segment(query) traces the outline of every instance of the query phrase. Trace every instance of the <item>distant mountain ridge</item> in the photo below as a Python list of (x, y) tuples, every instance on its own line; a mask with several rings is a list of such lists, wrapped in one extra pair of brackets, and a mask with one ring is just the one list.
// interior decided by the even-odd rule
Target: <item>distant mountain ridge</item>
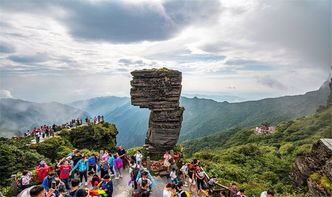
[[(185, 107), (184, 117), (179, 142), (204, 136), (235, 127), (245, 128), (250, 127), (266, 122), (274, 124), (284, 121), (292, 120), (315, 112), (319, 106), (325, 104), (329, 93), (328, 83), (326, 83), (318, 90), (310, 92), (303, 95), (289, 96), (285, 96), (277, 98), (270, 98), (254, 101), (238, 102), (240, 103), (218, 102), (210, 99), (188, 98), (182, 96), (180, 100), (181, 106)], [(144, 140), (148, 124), (149, 110), (132, 106), (130, 98), (124, 97), (106, 96), (72, 102), (66, 105), (58, 103), (36, 103), (14, 99), (1, 99), (0, 102), (0, 133), (6, 133), (3, 128), (14, 130), (24, 130), (40, 124), (64, 123), (73, 118), (100, 115), (104, 115), (106, 121), (110, 122), (115, 124), (119, 132), (117, 139), (118, 143), (128, 147), (140, 146), (144, 144)]]
[[(10, 137), (10, 130), (18, 130), (22, 132), (26, 130), (34, 127), (38, 127), (43, 124), (50, 125), (54, 123), (57, 124), (62, 124), (79, 117), (83, 118), (90, 115), (86, 112), (68, 105), (63, 104), (55, 102), (47, 103), (38, 103), (21, 100), (20, 99), (2, 98), (0, 101), (0, 126), (1, 130), (0, 135), (3, 136)], [(17, 133), (13, 133), (12, 135), (17, 135)]]
[[(209, 99), (190, 98), (180, 97), (181, 106), (185, 107), (184, 117), (179, 142), (186, 140), (204, 136), (231, 128), (236, 127), (244, 128), (254, 126), (263, 122), (269, 122), (273, 125), (283, 121), (291, 120), (314, 113), (320, 105), (324, 105), (330, 92), (326, 82), (319, 90), (309, 92), (303, 95), (289, 96), (285, 96), (277, 98), (270, 98), (254, 101), (249, 101), (237, 103), (219, 102)], [(90, 113), (89, 107), (96, 106), (95, 100), (102, 107), (102, 111), (105, 117), (105, 120), (113, 123), (117, 126), (119, 133), (117, 137), (118, 144), (121, 144), (127, 147), (140, 146), (144, 144), (144, 140), (148, 124), (149, 110), (139, 108), (131, 105), (130, 98), (125, 97), (121, 99), (118, 97), (100, 97), (97, 99), (90, 99), (83, 102), (88, 108), (81, 106), (76, 101), (74, 106)], [(107, 101), (102, 104), (101, 100)]]

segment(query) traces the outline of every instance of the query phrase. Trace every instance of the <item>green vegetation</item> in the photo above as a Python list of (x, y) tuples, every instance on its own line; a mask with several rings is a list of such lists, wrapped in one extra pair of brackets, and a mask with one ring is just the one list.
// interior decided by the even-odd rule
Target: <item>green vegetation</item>
[(29, 144), (32, 138), (24, 138), (14, 139), (0, 138), (0, 164), (1, 162), (0, 169), (0, 190), (2, 191), (6, 190), (3, 188), (10, 185), (10, 179), (11, 175), (22, 171), (26, 169), (31, 169), (37, 166), (41, 160), (45, 160), (45, 161), (49, 162), (49, 160), (35, 150), (29, 148)]
[[(164, 67), (162, 68), (155, 68), (147, 69), (143, 69), (143, 71), (159, 71), (166, 72), (177, 71), (175, 70), (170, 69), (165, 67)], [(136, 70), (133, 72), (138, 71), (140, 70)]]
[[(292, 188), (289, 177), (289, 173), (292, 165), (296, 158), (309, 152), (313, 143), (322, 138), (332, 138), (332, 126), (331, 124), (332, 108), (329, 108), (315, 114), (292, 121), (281, 123), (277, 125), (277, 132), (272, 134), (263, 136), (255, 134), (253, 128), (245, 129), (231, 129), (208, 136), (197, 139), (186, 141), (182, 144), (185, 148), (185, 155), (192, 158), (197, 158), (203, 163), (204, 167), (208, 174), (216, 176), (221, 183), (225, 185), (235, 182), (239, 184), (241, 188), (246, 188), (248, 196), (257, 195), (262, 191), (272, 187), (280, 194), (285, 194), (285, 196), (292, 196), (291, 193), (303, 193), (305, 188)], [(319, 180), (322, 186), (328, 188), (332, 185), (327, 179), (314, 174), (310, 177), (314, 180)]]
[(190, 139), (206, 136), (220, 131), (224, 131), (234, 127), (243, 128), (251, 127), (267, 122), (273, 125), (279, 124), (280, 122), (293, 120), (301, 117), (315, 113), (319, 106), (325, 104), (330, 91), (327, 84), (324, 84), (319, 90), (296, 96), (288, 96), (277, 98), (269, 98), (256, 101), (250, 101), (237, 103), (217, 102), (207, 99), (201, 99), (195, 98), (191, 99), (183, 97), (182, 96), (180, 105), (185, 107), (183, 123), (180, 138), (180, 142)]
[(70, 141), (75, 148), (83, 149), (84, 148), (92, 150), (112, 150), (116, 145), (116, 136), (118, 132), (114, 124), (110, 124), (106, 122), (102, 124), (97, 124), (95, 125), (91, 124), (87, 126), (79, 127), (76, 128), (71, 130), (64, 130), (59, 134), (61, 137)]
[(87, 126), (83, 126), (70, 130), (61, 130), (58, 137), (49, 138), (38, 144), (30, 144), (32, 137), (26, 138), (11, 139), (5, 138), (0, 138), (0, 191), (5, 191), (9, 192), (10, 178), (12, 174), (19, 174), (24, 170), (33, 170), (37, 165), (38, 167), (40, 161), (45, 160), (50, 165), (54, 165), (57, 161), (70, 153), (75, 148), (81, 149), (81, 152), (86, 155), (90, 155), (93, 153), (97, 154), (99, 150), (115, 150), (117, 129), (113, 124), (106, 123), (95, 125), (91, 124)]

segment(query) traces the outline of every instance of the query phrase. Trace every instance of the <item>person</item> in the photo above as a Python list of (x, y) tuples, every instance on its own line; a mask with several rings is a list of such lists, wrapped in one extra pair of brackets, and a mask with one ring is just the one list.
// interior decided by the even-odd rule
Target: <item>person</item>
[(118, 155), (122, 161), (123, 165), (123, 169), (125, 169), (125, 164), (126, 154), (126, 150), (121, 146), (120, 145), (117, 151)]
[(89, 171), (94, 170), (96, 173), (97, 169), (96, 167), (97, 165), (98, 159), (96, 155), (94, 154), (92, 154), (91, 158), (90, 156), (88, 160), (89, 164)]
[(173, 158), (169, 160), (169, 162), (171, 165), (170, 164), (170, 169), (176, 168), (174, 169), (178, 170), (178, 167), (176, 162), (175, 159), (174, 160)]
[(108, 174), (109, 167), (110, 169), (109, 162), (106, 160), (102, 160), (100, 166), (101, 173), (101, 177), (103, 177)]
[(215, 179), (217, 178), (214, 176), (210, 177), (210, 179), (208, 181), (208, 185), (209, 189), (212, 189), (217, 183)]
[(275, 190), (270, 189), (270, 190), (265, 191), (261, 193), (260, 197), (276, 197), (276, 195), (274, 191)]
[(150, 191), (151, 190), (155, 187), (157, 186), (157, 184), (155, 180), (152, 175), (151, 175), (149, 171), (146, 167), (146, 163), (144, 161), (142, 164), (142, 168), (137, 175), (136, 180), (138, 184), (139, 180), (143, 175), (144, 174), (146, 174), (147, 179), (149, 179), (151, 183), (149, 186)]
[(80, 178), (81, 183), (83, 179), (84, 176), (86, 186), (87, 184), (87, 180), (88, 182), (87, 178), (88, 164), (88, 163), (86, 159), (87, 158), (82, 157), (72, 169), (71, 171), (71, 175), (75, 170), (76, 169), (78, 169), (78, 171)]
[(129, 185), (132, 181), (134, 184), (134, 188), (136, 191), (137, 187), (137, 182), (135, 181), (136, 179), (140, 169), (138, 165), (136, 164), (134, 160), (131, 160), (130, 163), (129, 174), (131, 179)]
[(40, 141), (40, 133), (36, 130), (35, 134), (34, 134), (36, 138), (36, 143), (38, 144)]
[(123, 176), (121, 176), (121, 172), (120, 170), (123, 165), (122, 159), (120, 158), (118, 152), (114, 157), (113, 163), (115, 174), (115, 179), (118, 179)]
[(110, 157), (108, 161), (110, 169), (111, 174), (114, 175), (114, 169), (113, 171), (114, 165), (114, 156), (112, 155), (110, 155)]
[(187, 185), (186, 181), (187, 183), (188, 172), (188, 164), (187, 163), (183, 163), (180, 169), (180, 173), (181, 172), (184, 185), (184, 186), (188, 186)]
[(152, 183), (152, 182), (148, 177), (148, 173), (147, 172), (143, 172), (142, 171), (141, 176), (138, 180), (137, 183), (140, 188), (142, 187), (142, 183), (143, 181), (147, 181), (147, 186), (149, 187)]
[(90, 182), (93, 188), (98, 186), (101, 181), (102, 181), (100, 177), (97, 177), (99, 176), (95, 173), (97, 172), (91, 171), (88, 172), (89, 177), (91, 177), (91, 182)]
[(100, 185), (102, 190), (104, 190), (107, 195), (111, 197), (112, 197), (113, 189), (113, 185), (112, 180), (111, 180), (109, 175), (108, 174), (103, 177), (104, 179), (103, 181), (98, 184)]
[(109, 160), (110, 156), (109, 157), (109, 152), (106, 150), (103, 155), (101, 159), (104, 160)]
[(163, 190), (163, 197), (173, 197), (175, 193), (174, 194), (175, 184), (173, 183), (167, 183), (164, 189)]
[(245, 192), (245, 190), (244, 189), (240, 189), (237, 194), (236, 197), (246, 197)]
[(36, 169), (37, 173), (38, 181), (40, 183), (42, 183), (44, 179), (48, 174), (48, 167), (45, 161), (41, 161), (40, 164), (41, 165), (38, 165)]
[(49, 190), (50, 187), (51, 189), (51, 184), (54, 179), (55, 181), (55, 173), (51, 172), (53, 173), (51, 173), (47, 176), (45, 177), (42, 183), (43, 186), (46, 192), (50, 191)]
[(141, 184), (141, 186), (139, 190), (139, 197), (149, 197), (150, 195), (149, 185), (147, 180), (143, 180)]
[(73, 165), (73, 166), (77, 166), (75, 165), (81, 160), (83, 156), (81, 155), (80, 151), (75, 149), (74, 151), (75, 151), (73, 156), (70, 157), (72, 157)]
[(61, 164), (65, 158), (61, 159), (57, 165), (59, 169), (60, 173), (59, 177), (64, 184), (65, 184), (65, 188), (68, 190), (70, 189), (69, 180), (70, 174), (72, 167), (73, 166), (70, 166), (68, 161), (64, 161), (63, 165), (61, 165)]
[(171, 182), (175, 184), (179, 183), (178, 182), (176, 171), (176, 170), (177, 169), (173, 168), (170, 174)]
[(180, 181), (177, 185), (177, 188), (178, 192), (177, 192), (179, 197), (189, 197), (187, 194), (187, 192), (183, 191), (183, 182)]
[(80, 181), (77, 179), (73, 179), (71, 183), (72, 188), (71, 192), (68, 192), (70, 193), (64, 196), (67, 197), (84, 197), (88, 196), (88, 192), (87, 192), (83, 189), (79, 189)]
[(172, 158), (172, 156), (167, 152), (169, 151), (166, 151), (163, 157), (164, 158), (164, 162), (163, 162), (165, 167), (167, 167), (168, 171), (171, 164), (170, 161)]
[(237, 190), (237, 185), (234, 183), (232, 183), (230, 188), (229, 189), (230, 193), (230, 197), (237, 197), (238, 189)]
[(204, 185), (205, 173), (200, 167), (197, 167), (197, 171), (195, 177), (196, 175), (196, 180), (198, 192), (201, 196), (202, 193), (202, 191), (204, 188), (203, 189)]
[(220, 192), (220, 197), (226, 197), (226, 193), (227, 192), (224, 191)]
[[(45, 196), (45, 190), (43, 186), (41, 185), (35, 185), (34, 187), (33, 185), (29, 191), (29, 193), (30, 197), (50, 197), (53, 192), (53, 191), (51, 188), (46, 194)], [(22, 197), (26, 197), (24, 196), (22, 195)]]
[(32, 179), (31, 174), (32, 176), (32, 172), (25, 170), (24, 170), (22, 174), (23, 175), (20, 180), (21, 189), (23, 190), (31, 186), (30, 181)]
[(137, 150), (135, 156), (134, 154), (136, 163), (139, 167), (140, 169), (141, 167), (142, 161), (142, 157), (143, 157), (140, 150)]
[(196, 180), (195, 173), (196, 175), (197, 162), (198, 162), (195, 158), (189, 165), (188, 174), (189, 183), (188, 185), (190, 194), (191, 193), (195, 193), (196, 195), (197, 191), (196, 184)]

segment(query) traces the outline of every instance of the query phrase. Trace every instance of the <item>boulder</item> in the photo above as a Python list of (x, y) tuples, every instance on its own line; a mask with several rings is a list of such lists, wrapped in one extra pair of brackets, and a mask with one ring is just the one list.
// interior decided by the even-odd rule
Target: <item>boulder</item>
[(177, 142), (180, 133), (184, 108), (179, 106), (179, 102), (182, 86), (181, 84), (182, 80), (182, 73), (178, 71), (165, 68), (160, 69), (150, 69), (138, 70), (131, 72), (133, 79), (131, 82), (132, 87), (130, 92), (132, 105), (138, 106), (142, 108), (146, 108), (151, 109), (149, 121), (149, 126), (145, 142), (151, 156), (161, 156), (165, 151), (170, 150), (174, 147)]
[(332, 182), (332, 139), (321, 139), (313, 145), (311, 152), (304, 156), (298, 158), (293, 165), (292, 172), (291, 170), (290, 176), (295, 186), (308, 186), (309, 192), (312, 196), (328, 196), (332, 195), (330, 188), (326, 188), (321, 182), (322, 177), (326, 178), (330, 182)]

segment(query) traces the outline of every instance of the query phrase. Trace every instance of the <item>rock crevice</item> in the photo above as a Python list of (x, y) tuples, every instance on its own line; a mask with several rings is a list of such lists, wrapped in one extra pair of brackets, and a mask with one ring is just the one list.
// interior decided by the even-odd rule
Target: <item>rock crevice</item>
[(132, 105), (150, 109), (149, 126), (145, 142), (150, 154), (154, 156), (161, 155), (167, 150), (171, 150), (177, 142), (180, 132), (184, 108), (179, 106), (179, 102), (182, 86), (181, 84), (182, 80), (182, 73), (178, 71), (162, 68), (164, 69), (159, 69), (139, 70), (131, 72), (133, 79), (131, 82), (132, 87), (130, 92)]

